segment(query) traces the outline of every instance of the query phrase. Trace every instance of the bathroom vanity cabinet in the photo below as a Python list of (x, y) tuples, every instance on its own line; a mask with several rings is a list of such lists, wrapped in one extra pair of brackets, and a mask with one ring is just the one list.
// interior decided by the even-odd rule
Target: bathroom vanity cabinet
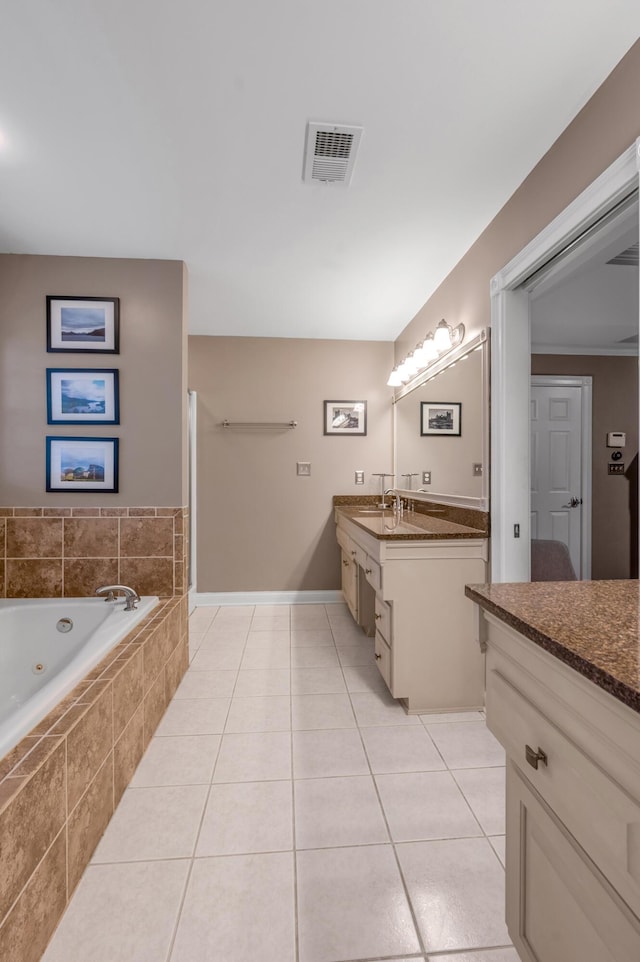
[[(534, 641), (511, 623), (518, 606), (509, 605), (499, 614), (479, 611), (478, 634), (487, 658), (487, 724), (507, 753), (506, 838), (506, 919), (509, 932), (523, 962), (626, 962), (640, 958), (640, 691), (638, 687), (637, 630), (635, 644), (616, 645), (626, 633), (610, 621), (604, 634), (600, 634), (596, 610), (584, 602), (592, 583), (585, 582), (577, 593), (556, 584), (555, 612), (547, 618), (548, 631), (539, 631), (551, 589), (538, 585), (517, 585), (519, 601), (532, 589), (528, 610), (532, 614)], [(596, 661), (590, 667), (581, 638), (598, 651)], [(490, 588), (493, 601), (515, 586), (495, 585)], [(637, 622), (638, 582), (633, 587), (635, 613), (628, 616)], [(575, 637), (579, 640), (572, 651), (563, 646)]]
[(336, 508), (337, 537), (341, 550), (342, 587), (345, 600), (355, 620), (367, 633), (375, 634), (375, 661), (392, 695), (403, 702), (409, 712), (447, 711), (482, 708), (484, 701), (484, 657), (469, 641), (474, 637), (473, 606), (464, 596), (465, 583), (486, 577), (487, 539), (470, 528), (424, 517), (394, 523), (392, 511), (381, 517), (358, 516), (357, 512)]

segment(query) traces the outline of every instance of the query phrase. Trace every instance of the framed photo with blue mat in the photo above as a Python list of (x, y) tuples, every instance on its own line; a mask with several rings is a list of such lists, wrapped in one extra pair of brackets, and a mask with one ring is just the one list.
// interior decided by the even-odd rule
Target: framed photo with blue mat
[(111, 425), (119, 424), (119, 373), (117, 369), (78, 369), (48, 368), (46, 372), (47, 382), (47, 424), (78, 424), (91, 423)]
[(98, 491), (112, 493), (118, 493), (118, 449), (119, 439), (111, 437), (62, 437), (46, 436), (46, 492), (69, 492)]

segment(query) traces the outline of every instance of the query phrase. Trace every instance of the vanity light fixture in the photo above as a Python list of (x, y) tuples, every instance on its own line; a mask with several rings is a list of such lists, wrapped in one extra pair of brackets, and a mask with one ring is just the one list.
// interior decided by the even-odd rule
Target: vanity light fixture
[(402, 379), (408, 381), (418, 373), (419, 368), (412, 351), (405, 359), (401, 368)]
[(438, 351), (434, 342), (434, 334), (428, 333), (419, 348), (414, 353), (414, 357), (418, 354), (418, 362), (420, 367), (426, 367), (433, 360), (437, 359), (438, 355)]
[(428, 333), (422, 343), (418, 343), (414, 351), (408, 354), (400, 363), (395, 366), (388, 379), (387, 386), (394, 387), (399, 387), (411, 380), (421, 371), (428, 367), (433, 362), (440, 359), (451, 350), (461, 345), (465, 335), (465, 325), (461, 323), (453, 327), (442, 318), (437, 327), (435, 333)]
[(451, 331), (449, 326), (443, 318), (437, 326), (434, 337), (434, 344), (439, 353), (442, 353), (452, 347)]

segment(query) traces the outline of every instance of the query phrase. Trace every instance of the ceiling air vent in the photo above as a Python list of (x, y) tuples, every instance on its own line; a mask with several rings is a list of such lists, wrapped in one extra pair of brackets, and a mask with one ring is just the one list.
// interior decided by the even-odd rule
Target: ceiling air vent
[(304, 164), (303, 181), (307, 183), (318, 182), (348, 185), (352, 176), (358, 146), (362, 132), (362, 127), (310, 122), (307, 125)]
[(611, 259), (606, 262), (609, 264), (639, 267), (639, 244), (636, 243), (623, 251)]

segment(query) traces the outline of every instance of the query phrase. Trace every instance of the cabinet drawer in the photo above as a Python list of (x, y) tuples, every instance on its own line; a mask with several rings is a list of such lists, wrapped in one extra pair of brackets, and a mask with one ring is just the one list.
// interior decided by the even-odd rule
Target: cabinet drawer
[(375, 603), (375, 616), (376, 630), (382, 635), (389, 645), (392, 645), (391, 614), (391, 606), (376, 594)]
[(390, 691), (392, 690), (391, 669), (391, 652), (387, 644), (379, 631), (376, 631), (375, 642), (375, 657), (377, 666), (382, 676)]
[(381, 588), (381, 568), (379, 564), (373, 560), (367, 554), (363, 569), (367, 580), (376, 591), (377, 593)]
[(575, 962), (628, 962), (632, 959), (640, 959), (640, 921), (623, 907), (619, 898), (615, 897), (601, 874), (551, 811), (530, 788), (517, 766), (509, 764), (507, 770), (507, 879), (519, 880), (519, 884), (506, 884), (506, 913), (509, 932), (523, 962)]
[[(491, 660), (487, 676), (487, 715), (491, 729), (512, 759), (636, 914), (640, 916), (640, 800), (632, 797), (530, 701), (520, 691), (500, 670), (500, 663)], [(546, 757), (546, 764), (539, 760), (537, 769), (526, 759), (526, 745), (535, 752), (542, 750)]]

